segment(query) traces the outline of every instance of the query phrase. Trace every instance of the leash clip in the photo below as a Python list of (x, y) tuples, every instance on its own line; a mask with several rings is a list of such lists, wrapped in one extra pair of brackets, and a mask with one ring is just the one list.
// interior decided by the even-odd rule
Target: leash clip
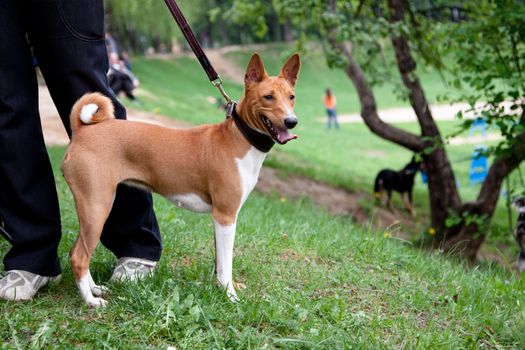
[(211, 80), (212, 85), (216, 87), (220, 92), (222, 96), (226, 99), (226, 101), (228, 104), (233, 103), (233, 100), (228, 96), (223, 87), (222, 84), (223, 83), (221, 78), (219, 76), (218, 78), (212, 81)]
[(225, 91), (222, 85), (223, 82), (219, 75), (217, 78), (211, 81), (212, 85), (218, 89), (223, 97), (225, 98), (226, 102), (226, 117), (228, 118), (232, 117), (234, 108), (235, 108), (236, 102), (231, 99)]
[(234, 101), (231, 101), (227, 103), (226, 110), (226, 118), (231, 118), (233, 115), (236, 104)]

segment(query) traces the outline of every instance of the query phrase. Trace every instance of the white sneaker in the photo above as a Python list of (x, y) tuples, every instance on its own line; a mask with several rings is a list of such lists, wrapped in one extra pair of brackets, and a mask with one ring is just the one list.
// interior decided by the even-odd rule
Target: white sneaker
[(118, 261), (116, 266), (110, 279), (110, 281), (114, 282), (127, 281), (134, 281), (144, 279), (148, 275), (152, 273), (156, 266), (157, 262), (145, 259), (129, 257), (121, 257)]
[(11, 270), (6, 272), (5, 276), (0, 281), (0, 299), (9, 300), (30, 300), (40, 288), (52, 282), (58, 282), (62, 276), (60, 275), (53, 277), (43, 276), (26, 271), (20, 270)]

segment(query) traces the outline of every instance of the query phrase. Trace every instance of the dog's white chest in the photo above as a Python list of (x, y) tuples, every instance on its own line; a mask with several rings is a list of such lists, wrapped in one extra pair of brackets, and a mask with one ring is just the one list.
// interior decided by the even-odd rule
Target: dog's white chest
[(207, 203), (202, 200), (197, 194), (193, 193), (186, 193), (188, 194), (172, 195), (167, 198), (174, 203), (178, 207), (186, 209), (194, 212), (201, 213), (206, 213), (211, 211), (211, 206)]
[(266, 155), (266, 154), (252, 147), (244, 157), (236, 159), (237, 166), (240, 177), (242, 190), (242, 196), (240, 206), (241, 207), (255, 186), (258, 180), (259, 173)]

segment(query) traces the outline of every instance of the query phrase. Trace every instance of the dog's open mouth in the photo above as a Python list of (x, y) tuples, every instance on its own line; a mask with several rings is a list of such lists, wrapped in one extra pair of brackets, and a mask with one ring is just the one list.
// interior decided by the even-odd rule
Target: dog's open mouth
[(263, 115), (261, 115), (261, 119), (266, 128), (270, 134), (273, 140), (280, 144), (285, 144), (289, 141), (298, 138), (298, 136), (290, 133), (288, 128), (275, 126), (273, 124), (269, 119)]

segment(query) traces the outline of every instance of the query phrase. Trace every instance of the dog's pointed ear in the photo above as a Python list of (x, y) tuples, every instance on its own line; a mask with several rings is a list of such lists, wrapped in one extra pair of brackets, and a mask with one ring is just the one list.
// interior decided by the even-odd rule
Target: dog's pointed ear
[(254, 53), (251, 58), (247, 67), (245, 78), (245, 84), (261, 82), (267, 75), (264, 65), (261, 58), (258, 53)]
[(280, 73), (280, 77), (281, 77), (287, 80), (293, 86), (295, 86), (298, 76), (301, 65), (299, 53), (296, 53), (290, 57), (283, 66)]

